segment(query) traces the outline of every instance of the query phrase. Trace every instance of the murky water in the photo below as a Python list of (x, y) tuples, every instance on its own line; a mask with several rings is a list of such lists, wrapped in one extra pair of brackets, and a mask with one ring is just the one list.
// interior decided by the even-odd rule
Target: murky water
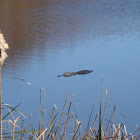
[[(33, 120), (36, 120), (36, 116), (38, 116), (40, 89), (44, 88), (46, 92), (45, 108), (49, 112), (56, 103), (59, 111), (61, 111), (68, 90), (70, 90), (70, 95), (69, 102), (72, 98), (73, 94), (75, 95), (74, 100), (73, 107), (76, 111), (78, 115), (78, 119), (84, 122), (85, 112), (88, 118), (93, 104), (95, 104), (94, 116), (97, 112), (98, 114), (99, 106), (101, 79), (101, 75), (103, 75), (103, 101), (104, 103), (106, 89), (108, 89), (108, 100), (106, 118), (108, 118), (112, 111), (115, 104), (116, 104), (126, 118), (125, 120), (117, 109), (114, 120), (114, 123), (118, 122), (126, 124), (127, 128), (131, 131), (136, 130), (136, 124), (140, 125), (140, 113), (139, 109), (140, 103), (140, 54), (140, 0), (114, 0), (102, 0), (98, 1), (94, 0), (69, 0), (51, 1), (44, 0), (16, 1), (0, 0), (0, 28), (4, 35), (9, 45), (8, 58), (2, 72), (3, 78), (2, 84), (3, 92), (3, 102), (11, 104), (14, 106), (21, 102), (20, 111), (28, 117), (31, 111), (33, 115)], [(62, 77), (59, 78), (56, 76), (65, 72), (72, 72), (84, 69), (94, 70), (91, 74), (66, 78)], [(20, 78), (24, 79), (32, 84), (31, 86), (19, 80), (18, 80), (12, 78)]]

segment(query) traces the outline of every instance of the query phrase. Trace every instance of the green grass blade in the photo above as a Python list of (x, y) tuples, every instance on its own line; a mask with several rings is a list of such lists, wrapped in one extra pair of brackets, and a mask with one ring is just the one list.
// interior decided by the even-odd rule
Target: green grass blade
[[(16, 107), (12, 108), (10, 109), (12, 109), (11, 112), (13, 111), (17, 111), (15, 109), (23, 102), (20, 102)], [(3, 121), (10, 113), (10, 112), (6, 114), (2, 119)]]
[(99, 140), (102, 140), (102, 128), (101, 115), (101, 106), (102, 92), (102, 86), (103, 78), (102, 76), (101, 83), (101, 87), (100, 100), (100, 105), (99, 118)]
[(102, 124), (103, 124), (105, 113), (106, 108), (107, 104), (107, 97), (108, 93), (106, 89), (106, 97), (105, 101), (104, 110), (102, 118)]
[(102, 130), (101, 117), (101, 104), (100, 102), (100, 107), (99, 120), (99, 140), (102, 140)]

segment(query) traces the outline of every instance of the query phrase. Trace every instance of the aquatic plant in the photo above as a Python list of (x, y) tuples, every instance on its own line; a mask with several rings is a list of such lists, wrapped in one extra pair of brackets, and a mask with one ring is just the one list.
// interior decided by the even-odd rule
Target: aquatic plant
[[(29, 125), (25, 126), (23, 125), (27, 124), (27, 118), (25, 124), (23, 123), (18, 123), (18, 121), (21, 121), (20, 115), (12, 121), (13, 120), (6, 120), (4, 121), (9, 123), (9, 126), (4, 129), (3, 132), (3, 138), (8, 139), (21, 139), (19, 140), (25, 139), (34, 140), (32, 139), (39, 140), (66, 140), (70, 139), (75, 140), (109, 140), (107, 139), (114, 140), (119, 140), (123, 139), (128, 140), (134, 140), (134, 139), (138, 140), (140, 137), (139, 132), (140, 134), (140, 128), (136, 128), (138, 129), (132, 134), (128, 134), (126, 128), (127, 127), (123, 124), (124, 123), (115, 125), (113, 121), (114, 115), (117, 108), (117, 105), (114, 106), (113, 111), (109, 119), (108, 120), (105, 116), (105, 112), (107, 105), (107, 89), (106, 92), (106, 97), (105, 101), (104, 110), (101, 116), (101, 103), (100, 101), (100, 106), (99, 113), (96, 114), (94, 119), (93, 115), (94, 105), (91, 109), (91, 112), (88, 119), (87, 124), (82, 131), (82, 125), (83, 125), (81, 121), (79, 121), (78, 117), (75, 112), (71, 111), (72, 109), (73, 99), (68, 103), (69, 105), (67, 106), (68, 99), (70, 91), (67, 95), (65, 102), (63, 106), (62, 111), (58, 112), (56, 104), (52, 109), (52, 111), (50, 115), (46, 110), (44, 106), (44, 102), (42, 104), (42, 99), (44, 100), (45, 96), (45, 91), (43, 97), (42, 94), (42, 90), (40, 90), (40, 94), (39, 115), (39, 128), (33, 128), (32, 121), (31, 121), (32, 116), (30, 116), (30, 121)], [(44, 114), (46, 111), (49, 115), (49, 123), (46, 123), (47, 120), (45, 119)], [(107, 125), (103, 127), (104, 121), (106, 121)], [(99, 122), (98, 128), (96, 127), (95, 127), (98, 123), (97, 119)], [(71, 129), (73, 132), (72, 134), (70, 131)]]
[(0, 30), (0, 127), (1, 131), (0, 132), (1, 140), (2, 140), (2, 100), (1, 85), (1, 72), (2, 66), (5, 60), (8, 56), (6, 53), (6, 50), (9, 48), (7, 43), (6, 42), (2, 33), (1, 32)]

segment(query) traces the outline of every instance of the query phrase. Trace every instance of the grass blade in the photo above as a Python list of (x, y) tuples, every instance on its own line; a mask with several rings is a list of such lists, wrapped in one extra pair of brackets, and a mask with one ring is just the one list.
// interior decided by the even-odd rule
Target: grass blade
[[(15, 111), (15, 109), (23, 102), (21, 102), (14, 108), (12, 108), (11, 112), (14, 111)], [(2, 119), (3, 121), (10, 113), (10, 112), (6, 114)]]
[(99, 118), (99, 140), (102, 140), (102, 128), (101, 115), (101, 106), (102, 92), (102, 86), (103, 78), (102, 76), (101, 83), (101, 87), (100, 100), (100, 105)]

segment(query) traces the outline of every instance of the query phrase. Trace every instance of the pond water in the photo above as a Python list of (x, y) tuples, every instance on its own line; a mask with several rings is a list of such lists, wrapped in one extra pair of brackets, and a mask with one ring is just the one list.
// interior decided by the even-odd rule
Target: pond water
[[(2, 76), (2, 84), (3, 102), (8, 103), (14, 106), (21, 102), (19, 109), (24, 115), (28, 117), (32, 111), (34, 123), (38, 123), (38, 118), (40, 95), (40, 89), (46, 89), (45, 109), (50, 113), (55, 104), (60, 112), (62, 108), (67, 94), (70, 89), (70, 96), (68, 102), (72, 100), (74, 94), (73, 110), (75, 110), (78, 115), (78, 120), (82, 121), (84, 125), (85, 112), (88, 119), (92, 107), (95, 103), (94, 111), (94, 115), (99, 112), (100, 91), (102, 74), (103, 76), (103, 82), (102, 105), (104, 108), (105, 94), (106, 88), (108, 91), (108, 100), (105, 118), (109, 118), (113, 110), (114, 105), (117, 104), (119, 110), (116, 110), (114, 121), (115, 124), (124, 122), (129, 132), (134, 132), (136, 129), (136, 124), (140, 125), (140, 112), (139, 108), (140, 104), (140, 35), (140, 0), (98, 0), (55, 0), (50, 1), (44, 0), (16, 1), (0, 0), (0, 28), (6, 39), (10, 48), (7, 52), (9, 57), (7, 59), (3, 67)], [(85, 69), (92, 70), (94, 72), (87, 75), (78, 75), (67, 78), (56, 76), (68, 72), (74, 72)], [(31, 86), (22, 81), (13, 78), (21, 78), (31, 83)], [(120, 111), (125, 116), (125, 120), (120, 113)]]

